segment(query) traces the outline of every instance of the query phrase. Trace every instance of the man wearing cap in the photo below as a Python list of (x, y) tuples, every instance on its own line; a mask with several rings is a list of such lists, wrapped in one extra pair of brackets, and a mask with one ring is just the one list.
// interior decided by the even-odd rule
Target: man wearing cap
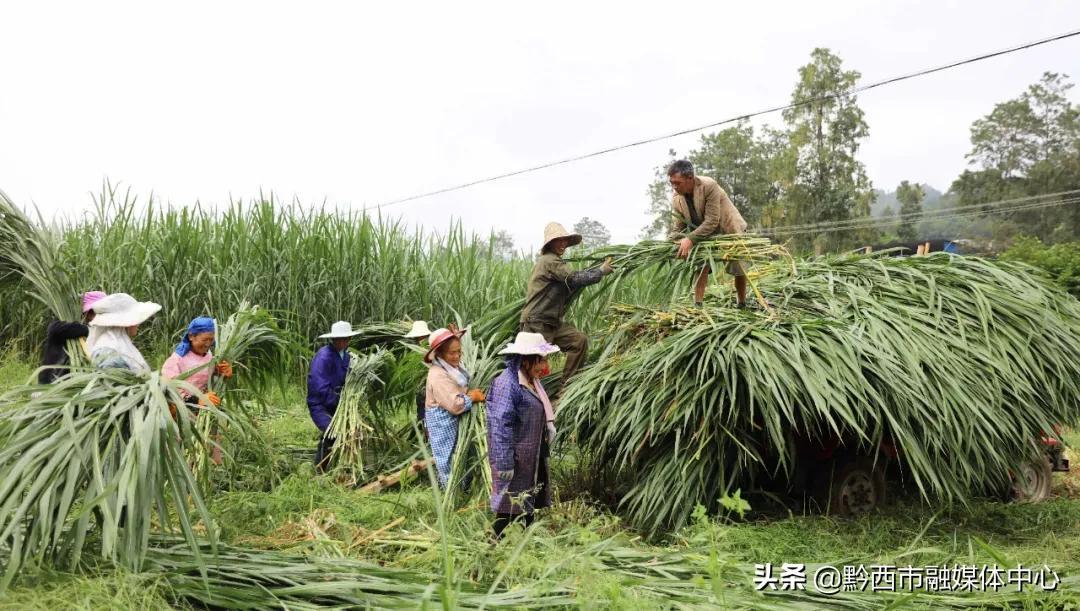
[[(687, 160), (677, 160), (668, 167), (669, 182), (673, 190), (673, 225), (668, 238), (678, 243), (677, 257), (683, 259), (687, 258), (694, 245), (702, 240), (718, 235), (743, 233), (747, 229), (747, 224), (724, 190), (711, 177), (695, 176), (693, 165)], [(738, 308), (745, 307), (747, 281), (743, 264), (738, 261), (729, 261), (724, 268), (734, 277)], [(702, 304), (710, 270), (707, 266), (698, 277), (694, 290), (695, 305)]]
[(520, 319), (520, 331), (542, 334), (547, 341), (559, 347), (567, 355), (562, 377), (563, 385), (583, 365), (587, 352), (588, 342), (585, 334), (563, 320), (569, 304), (584, 287), (598, 282), (613, 271), (610, 258), (597, 268), (575, 271), (561, 258), (567, 248), (581, 243), (582, 235), (569, 233), (560, 223), (551, 222), (545, 227), (543, 248), (528, 280), (526, 300)]
[(307, 403), (311, 417), (321, 434), (315, 458), (317, 468), (322, 471), (334, 442), (326, 433), (338, 405), (349, 367), (350, 357), (347, 349), (351, 338), (357, 334), (346, 320), (333, 323), (330, 332), (318, 337), (331, 340), (329, 344), (319, 349), (312, 360), (308, 381)]
[(94, 304), (107, 295), (100, 291), (89, 291), (82, 296), (82, 308), (83, 316), (81, 322), (53, 321), (47, 326), (47, 334), (43, 349), (42, 368), (38, 374), (38, 383), (43, 385), (50, 384), (68, 373), (69, 358), (66, 349), (68, 342), (88, 337), (89, 333), (88, 323), (93, 320), (95, 313), (93, 309)]

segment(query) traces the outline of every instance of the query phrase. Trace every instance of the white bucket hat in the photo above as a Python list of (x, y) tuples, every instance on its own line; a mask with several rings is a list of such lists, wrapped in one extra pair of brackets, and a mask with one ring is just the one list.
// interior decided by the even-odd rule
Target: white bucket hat
[(534, 355), (547, 355), (559, 352), (560, 348), (558, 346), (548, 343), (542, 334), (537, 333), (519, 332), (516, 336), (514, 342), (507, 345), (499, 354)]
[(97, 315), (88, 325), (96, 327), (129, 327), (141, 324), (162, 309), (160, 304), (149, 302), (139, 302), (127, 293), (113, 293), (102, 298), (93, 303), (93, 309)]
[(348, 321), (338, 321), (332, 324), (330, 332), (319, 336), (320, 339), (332, 339), (353, 337), (361, 332), (359, 331), (353, 331), (352, 326)]
[(411, 329), (408, 333), (404, 335), (404, 338), (409, 339), (413, 339), (430, 336), (431, 332), (428, 327), (426, 321), (419, 320), (413, 322)]
[(554, 239), (564, 238), (568, 238), (568, 246), (574, 246), (582, 243), (582, 235), (568, 232), (562, 225), (556, 222), (551, 222), (546, 225), (544, 231), (544, 239), (543, 248), (546, 248)]

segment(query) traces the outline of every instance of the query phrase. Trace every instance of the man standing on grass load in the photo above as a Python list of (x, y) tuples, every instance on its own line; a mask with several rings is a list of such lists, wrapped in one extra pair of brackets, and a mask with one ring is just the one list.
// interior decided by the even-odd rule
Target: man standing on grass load
[(613, 272), (610, 258), (599, 267), (575, 272), (562, 258), (567, 248), (580, 244), (582, 240), (582, 235), (569, 233), (561, 224), (553, 222), (545, 226), (543, 247), (531, 273), (527, 288), (526, 302), (520, 317), (520, 331), (542, 334), (546, 341), (559, 347), (566, 355), (566, 361), (563, 371), (560, 390), (571, 376), (583, 365), (587, 352), (588, 342), (585, 334), (563, 320), (570, 303), (585, 286), (597, 283), (605, 276)]
[[(695, 175), (693, 165), (687, 160), (679, 160), (672, 163), (667, 170), (670, 184), (673, 190), (673, 225), (668, 238), (678, 242), (677, 258), (686, 259), (697, 242), (717, 235), (742, 233), (747, 229), (747, 224), (724, 190), (712, 178)], [(729, 261), (725, 266), (726, 271), (734, 277), (738, 308), (744, 308), (747, 284), (744, 266), (738, 261)], [(694, 290), (695, 305), (702, 305), (710, 268), (706, 265), (697, 279)]]

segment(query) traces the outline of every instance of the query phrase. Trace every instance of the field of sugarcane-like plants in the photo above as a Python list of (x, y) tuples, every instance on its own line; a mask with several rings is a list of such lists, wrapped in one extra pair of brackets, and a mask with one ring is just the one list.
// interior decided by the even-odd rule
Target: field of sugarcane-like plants
[[(0, 537), (0, 607), (23, 608), (720, 608), (951, 608), (1080, 605), (1080, 477), (1055, 475), (1048, 500), (1031, 504), (1003, 503), (1001, 495), (1039, 454), (1038, 438), (1080, 444), (1080, 302), (1025, 265), (943, 254), (915, 257), (845, 255), (799, 260), (766, 238), (749, 235), (704, 241), (682, 262), (668, 241), (612, 246), (579, 255), (579, 267), (611, 258), (617, 272), (576, 299), (570, 317), (593, 337), (589, 366), (565, 385), (552, 461), (556, 503), (529, 529), (512, 528), (502, 542), (491, 542), (486, 424), (482, 402), (463, 417), (453, 471), (446, 489), (436, 487), (414, 402), (426, 374), (418, 345), (400, 339), (413, 319), (466, 328), (462, 361), (483, 388), (503, 367), (497, 352), (515, 332), (530, 260), (497, 253), (493, 243), (455, 227), (445, 234), (417, 233), (392, 220), (308, 210), (272, 200), (232, 205), (222, 210), (158, 208), (106, 189), (95, 213), (75, 225), (47, 225), (0, 197)], [(136, 339), (153, 368), (159, 366), (192, 316), (213, 315), (219, 322), (215, 358), (232, 362), (237, 375), (210, 381), (222, 404), (190, 409), (180, 395), (195, 390), (183, 380), (90, 369), (77, 355), (71, 376), (47, 388), (32, 383), (46, 321), (76, 318), (78, 292), (123, 291), (164, 306)], [(755, 563), (829, 564), (1050, 566), (1063, 577), (1055, 592), (928, 593), (754, 589)], [(304, 375), (319, 334), (343, 318), (360, 331), (332, 430), (338, 441), (322, 474), (312, 464), (317, 435), (304, 402)], [(840, 464), (840, 456), (858, 457), (888, 473), (888, 503), (866, 515), (843, 517), (809, 485)], [(691, 305), (688, 290), (698, 269), (734, 259), (749, 263), (750, 308), (736, 310), (729, 276), (715, 275), (703, 308)], [(807, 462), (828, 443), (833, 462)]]

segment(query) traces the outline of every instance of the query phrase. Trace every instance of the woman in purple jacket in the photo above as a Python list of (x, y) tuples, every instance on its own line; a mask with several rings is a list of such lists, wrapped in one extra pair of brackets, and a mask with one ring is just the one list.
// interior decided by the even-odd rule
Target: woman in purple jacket
[(489, 459), (494, 478), (491, 506), (496, 515), (494, 529), (496, 538), (501, 538), (504, 529), (513, 521), (523, 521), (526, 527), (532, 523), (535, 509), (547, 507), (551, 504), (550, 479), (548, 460), (549, 447), (555, 438), (554, 410), (540, 380), (550, 372), (546, 356), (560, 351), (558, 347), (547, 342), (541, 334), (521, 332), (500, 354), (507, 355), (505, 369), (493, 382), (488, 396), (487, 411)]
[(318, 470), (323, 470), (334, 441), (326, 433), (337, 407), (348, 370), (350, 358), (347, 349), (351, 338), (358, 333), (352, 330), (351, 324), (345, 321), (338, 321), (333, 324), (329, 333), (321, 335), (319, 339), (331, 339), (330, 343), (318, 350), (312, 360), (308, 381), (307, 402), (312, 419), (320, 432), (320, 440), (316, 451), (315, 462)]

